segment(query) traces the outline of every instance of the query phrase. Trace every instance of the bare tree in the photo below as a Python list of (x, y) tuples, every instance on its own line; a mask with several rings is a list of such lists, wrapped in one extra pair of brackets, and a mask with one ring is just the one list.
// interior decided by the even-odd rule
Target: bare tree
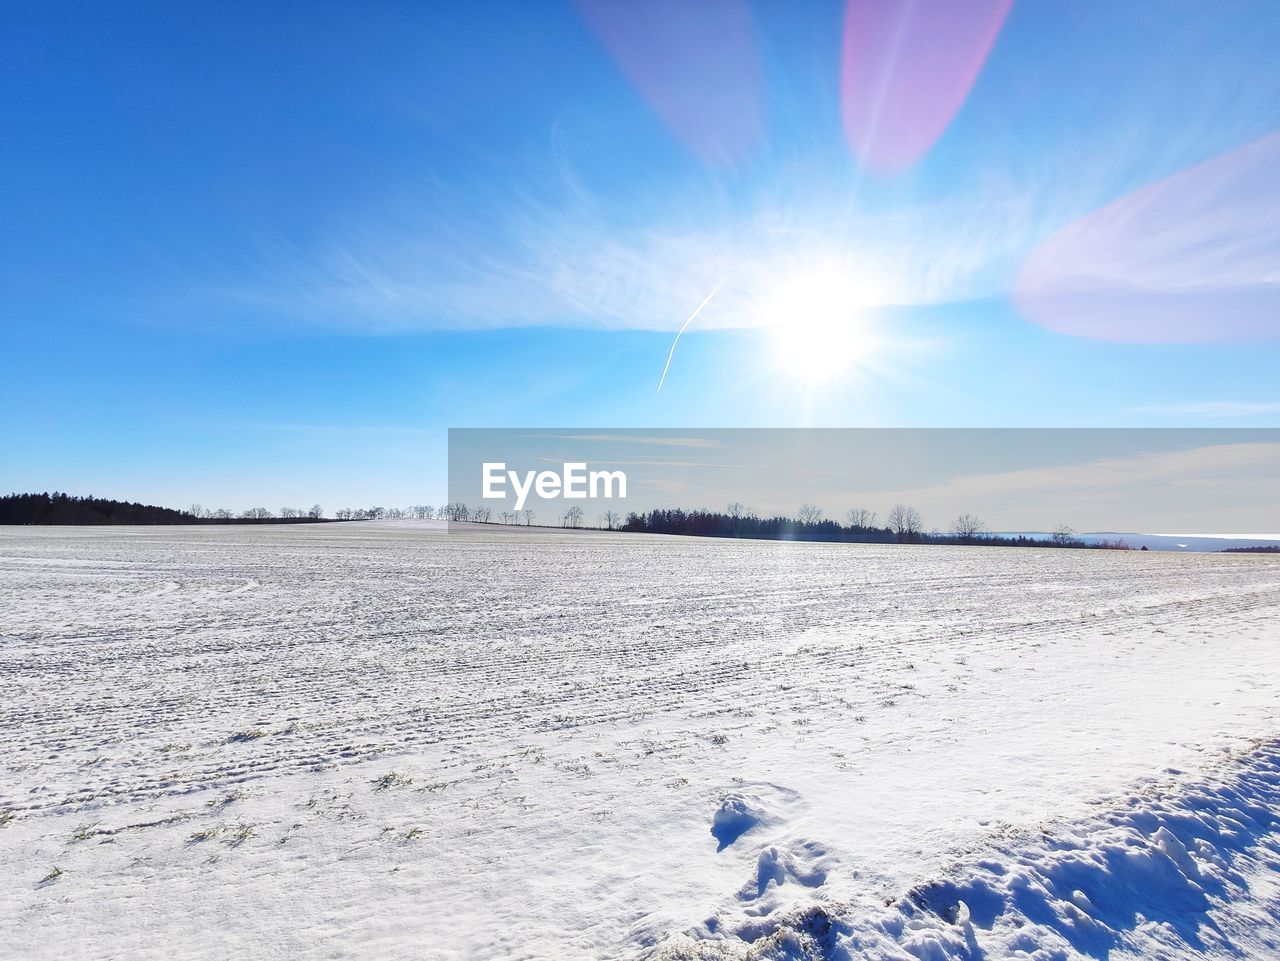
[(1074, 529), (1066, 525), (1059, 525), (1051, 534), (1051, 541), (1058, 546), (1067, 546), (1076, 542), (1077, 538), (1077, 534)]
[(282, 507), (279, 512), (279, 516), (284, 519), (291, 519), (296, 516), (294, 508), (288, 507)]
[(491, 508), (482, 506), (474, 509), (472, 513), (472, 520), (479, 523), (490, 523), (492, 518), (492, 512)]
[(320, 504), (317, 503), (312, 506), (308, 512), (308, 517), (313, 520), (321, 520), (324, 516), (324, 511)]
[(196, 503), (197, 504), (192, 504), (188, 512), (191, 516), (198, 519), (208, 516), (208, 512), (200, 504)]
[(877, 516), (875, 512), (862, 508), (855, 508), (848, 511), (846, 515), (847, 522), (849, 526), (857, 528), (874, 528), (876, 524)]
[(896, 538), (900, 542), (910, 542), (918, 539), (922, 528), (922, 517), (915, 508), (905, 505), (895, 505), (888, 516), (888, 523)]
[(797, 518), (800, 524), (805, 525), (814, 525), (820, 522), (823, 516), (823, 511), (815, 505), (808, 503), (802, 504), (797, 514)]
[(229, 509), (225, 508), (220, 508), (213, 512), (212, 516), (218, 519), (230, 519), (233, 515)]
[(580, 528), (584, 512), (581, 507), (574, 505), (565, 510), (563, 516), (563, 526), (569, 528)]
[(601, 520), (604, 527), (609, 530), (615, 530), (621, 522), (621, 518), (620, 514), (612, 510), (608, 510), (603, 513)]
[(727, 513), (733, 522), (733, 530), (734, 536), (739, 536), (741, 532), (742, 522), (745, 519), (755, 520), (756, 516), (756, 512), (744, 503), (739, 501), (734, 501), (727, 505)]
[(963, 513), (954, 520), (952, 528), (953, 533), (962, 543), (969, 544), (985, 536), (985, 530), (982, 521), (976, 516), (970, 513)]
[(530, 508), (525, 508), (523, 511), (526, 526), (530, 526), (535, 515), (534, 509)]

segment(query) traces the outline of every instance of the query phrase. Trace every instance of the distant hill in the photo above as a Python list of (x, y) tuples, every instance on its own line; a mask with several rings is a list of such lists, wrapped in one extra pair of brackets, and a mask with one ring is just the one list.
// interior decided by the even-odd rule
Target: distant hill
[(58, 492), (46, 494), (12, 494), (0, 497), (0, 525), (173, 525), (247, 523), (309, 523), (322, 522), (320, 518), (301, 517), (279, 518), (232, 518), (196, 517), (191, 513), (170, 508), (89, 496), (80, 497)]
[[(1077, 535), (1079, 539), (1087, 544), (1113, 544), (1122, 540), (1130, 548), (1139, 549), (1144, 546), (1152, 550), (1183, 552), (1219, 552), (1231, 549), (1245, 549), (1250, 551), (1277, 544), (1275, 538), (1259, 539), (1194, 536), (1182, 537), (1124, 532), (1090, 532)], [(1023, 536), (1035, 539), (1047, 538), (1049, 534), (1042, 532), (1001, 533), (1007, 537)]]

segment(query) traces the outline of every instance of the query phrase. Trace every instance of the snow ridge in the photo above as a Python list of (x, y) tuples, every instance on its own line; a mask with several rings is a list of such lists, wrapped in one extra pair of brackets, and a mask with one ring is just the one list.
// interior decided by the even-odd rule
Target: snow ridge
[[(1041, 959), (1102, 958), (1132, 955), (1163, 958), (1280, 957), (1280, 741), (1260, 742), (1199, 782), (1150, 785), (1107, 803), (1103, 812), (1078, 824), (1051, 824), (998, 839), (984, 856), (958, 863), (941, 878), (922, 883), (883, 907), (823, 901), (818, 887), (816, 902), (801, 907), (782, 901), (774, 917), (714, 918), (695, 930), (670, 937), (641, 956), (652, 961), (853, 961), (857, 959), (915, 959), (943, 961), (1009, 957)], [(761, 863), (787, 861), (775, 840), (765, 844)], [(787, 883), (785, 872), (761, 873), (761, 885)]]

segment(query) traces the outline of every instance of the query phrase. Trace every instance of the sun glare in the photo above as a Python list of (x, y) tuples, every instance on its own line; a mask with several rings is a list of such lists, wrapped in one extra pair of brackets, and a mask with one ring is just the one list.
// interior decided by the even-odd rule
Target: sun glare
[(837, 272), (822, 272), (792, 278), (781, 284), (768, 299), (766, 312), (771, 360), (790, 379), (813, 387), (834, 381), (866, 364), (874, 348), (873, 330), (867, 315), (868, 289)]

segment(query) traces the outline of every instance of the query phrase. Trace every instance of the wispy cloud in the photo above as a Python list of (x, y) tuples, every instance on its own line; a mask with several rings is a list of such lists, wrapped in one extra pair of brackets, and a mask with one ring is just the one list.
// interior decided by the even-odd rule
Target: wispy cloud
[[(361, 332), (563, 326), (674, 332), (716, 282), (724, 286), (695, 322), (697, 328), (747, 328), (776, 323), (777, 292), (814, 273), (839, 276), (861, 310), (1007, 297), (1014, 289), (1027, 316), (1057, 330), (1120, 339), (1214, 336), (1212, 324), (1231, 331), (1276, 332), (1280, 204), (1273, 186), (1280, 161), (1280, 133), (1205, 161), (1206, 154), (1241, 142), (1237, 130), (1254, 127), (1255, 113), (1271, 110), (1270, 86), (1231, 93), (1242, 105), (1231, 110), (1210, 97), (1177, 129), (1136, 102), (1127, 108), (1107, 102), (1087, 142), (1022, 143), (1020, 130), (994, 128), (991, 141), (943, 173), (914, 171), (885, 183), (852, 168), (842, 142), (837, 157), (822, 132), (802, 123), (801, 142), (770, 141), (756, 171), (668, 167), (648, 180), (575, 163), (578, 136), (563, 115), (549, 126), (546, 151), (468, 190), (433, 181), (405, 187), (392, 203), (372, 203), (295, 246), (280, 244), (260, 251), (255, 270), (206, 292), (223, 309), (229, 299), (283, 322)], [(1225, 110), (1240, 117), (1219, 131), (1215, 120)], [(1075, 308), (1100, 303), (1100, 312)]]
[(1280, 133), (1274, 133), (1128, 194), (1063, 228), (1038, 247), (1025, 263), (1017, 282), (1016, 299), (1026, 316), (1056, 331), (1102, 339), (1137, 342), (1193, 342), (1280, 337), (1280, 193), (1274, 188), (1280, 176)]
[(942, 487), (957, 494), (1001, 495), (1032, 492), (1048, 495), (1069, 490), (1112, 491), (1176, 482), (1184, 483), (1246, 473), (1273, 478), (1280, 473), (1280, 443), (1244, 443), (1216, 445), (1177, 451), (1102, 459), (1071, 465), (1043, 467), (997, 473), (971, 474), (954, 478)]
[(1185, 415), (1227, 418), (1255, 416), (1269, 414), (1280, 414), (1280, 402), (1211, 401), (1180, 404), (1142, 406), (1127, 409), (1126, 413), (1166, 415)]
[(1013, 266), (1039, 228), (1043, 215), (1016, 195), (923, 202), (889, 213), (853, 209), (817, 188), (793, 199), (759, 197), (745, 208), (700, 217), (656, 209), (647, 221), (623, 228), (596, 202), (568, 192), (557, 204), (528, 199), (506, 211), (495, 229), (473, 232), (428, 216), (412, 233), (370, 230), (312, 251), (281, 246), (262, 251), (255, 281), (209, 291), (209, 297), (238, 302), (294, 322), (373, 333), (423, 329), (482, 329), (549, 325), (675, 331), (716, 282), (724, 285), (696, 321), (699, 328), (752, 328), (774, 323), (779, 292), (814, 274), (839, 277), (857, 309), (934, 304), (986, 297), (1002, 293)]
[(258, 424), (236, 425), (236, 429), (289, 433), (295, 434), (365, 436), (405, 436), (438, 438), (444, 436), (444, 431), (387, 425), (355, 425), (279, 423), (277, 424)]
[(707, 438), (675, 436), (649, 436), (630, 434), (595, 433), (589, 434), (565, 434), (558, 433), (546, 436), (561, 440), (627, 444), (635, 444), (674, 447), (703, 448), (723, 448), (728, 446), (722, 442)]
[[(935, 483), (858, 491), (859, 501), (873, 505), (908, 503), (920, 508), (930, 523), (944, 525), (961, 510), (973, 511), (1000, 530), (1039, 529), (1063, 521), (1085, 530), (1280, 530), (1280, 515), (1274, 499), (1275, 478), (1280, 475), (1280, 443), (1228, 443), (1168, 452), (1135, 453), (1127, 456), (1091, 459), (1069, 464), (995, 472), (968, 472)], [(847, 490), (817, 494), (816, 504), (848, 503)]]

